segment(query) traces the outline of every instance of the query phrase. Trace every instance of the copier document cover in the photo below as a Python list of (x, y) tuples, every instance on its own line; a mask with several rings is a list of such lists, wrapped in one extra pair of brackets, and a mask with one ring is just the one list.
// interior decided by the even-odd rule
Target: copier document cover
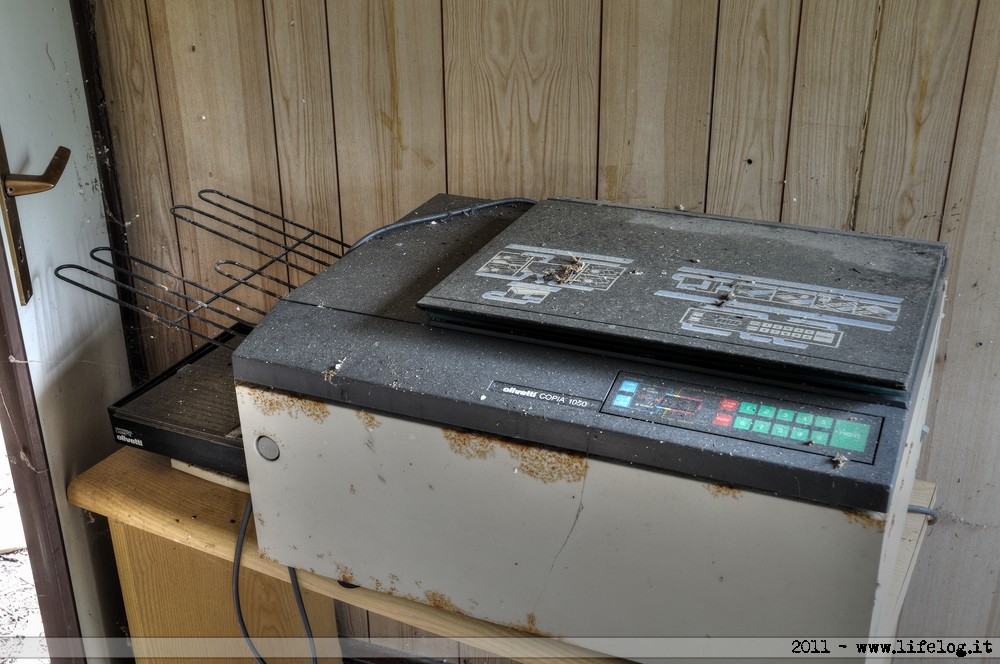
[(945, 266), (945, 246), (935, 243), (580, 201), (550, 200), (536, 205), (431, 290), (419, 303), (437, 323), (477, 329), (496, 334), (518, 334), (541, 341), (653, 359), (718, 367), (731, 371), (767, 373), (808, 383), (841, 383), (853, 387), (909, 391)]

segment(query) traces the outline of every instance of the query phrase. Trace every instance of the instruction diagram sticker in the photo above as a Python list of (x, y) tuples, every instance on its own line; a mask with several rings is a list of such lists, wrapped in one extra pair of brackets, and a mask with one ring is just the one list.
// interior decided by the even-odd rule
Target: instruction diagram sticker
[(498, 252), (476, 271), (476, 276), (508, 281), (504, 290), (490, 290), (482, 295), (483, 299), (518, 304), (538, 304), (551, 294), (567, 289), (582, 291), (606, 291), (610, 289), (631, 263), (632, 259), (516, 244), (510, 244)]
[(670, 278), (675, 282), (672, 288), (656, 291), (655, 296), (688, 301), (696, 305), (687, 309), (680, 320), (682, 329), (703, 334), (725, 337), (736, 336), (747, 341), (803, 349), (814, 347), (838, 348), (850, 327), (889, 332), (893, 330), (901, 312), (903, 298), (780, 280), (694, 268), (680, 267)]

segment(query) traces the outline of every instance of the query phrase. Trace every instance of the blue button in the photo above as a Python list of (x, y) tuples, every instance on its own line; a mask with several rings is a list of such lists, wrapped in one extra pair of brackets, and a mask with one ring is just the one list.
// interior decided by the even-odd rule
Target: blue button
[(638, 387), (638, 383), (634, 381), (623, 381), (619, 391), (623, 393), (634, 393)]
[(625, 394), (617, 394), (613, 402), (613, 405), (619, 407), (626, 408), (630, 407), (632, 400), (632, 396)]

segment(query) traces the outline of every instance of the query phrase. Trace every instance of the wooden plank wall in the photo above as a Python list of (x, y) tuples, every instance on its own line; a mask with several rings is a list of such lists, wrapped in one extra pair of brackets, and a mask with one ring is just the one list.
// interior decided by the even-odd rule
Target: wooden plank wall
[[(224, 251), (218, 244), (195, 242), (164, 211), (170, 203), (193, 203), (200, 187), (217, 187), (348, 241), (401, 215), (438, 191), (479, 196), (580, 196), (950, 242), (951, 259), (948, 316), (938, 362), (931, 435), (925, 445), (920, 475), (938, 483), (944, 517), (931, 531), (899, 626), (902, 634), (990, 635), (1000, 631), (1000, 490), (994, 469), (1000, 467), (1000, 407), (1000, 348), (994, 345), (1000, 305), (1000, 235), (995, 215), (1000, 199), (1000, 2), (969, 0), (182, 0), (115, 0), (95, 3), (102, 69), (132, 251), (196, 279), (212, 279), (207, 266)], [(191, 348), (183, 337), (149, 329), (149, 358), (155, 371)]]

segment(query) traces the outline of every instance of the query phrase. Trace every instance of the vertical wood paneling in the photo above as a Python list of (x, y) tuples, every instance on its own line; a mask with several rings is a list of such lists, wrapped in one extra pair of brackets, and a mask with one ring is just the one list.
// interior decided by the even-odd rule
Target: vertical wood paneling
[(368, 611), (341, 601), (334, 601), (338, 633), (345, 638), (353, 638), (365, 641), (369, 640), (369, 615)]
[(802, 10), (781, 220), (790, 223), (845, 230), (850, 229), (853, 219), (855, 193), (863, 154), (864, 128), (880, 10), (879, 0), (860, 0), (852, 2), (830, 2), (826, 0), (804, 0)]
[(718, 214), (775, 221), (780, 219), (795, 53), (800, 9), (798, 0), (722, 0), (720, 7), (710, 161), (708, 178), (707, 211)]
[(711, 107), (717, 1), (713, 0), (605, 0), (602, 45), (598, 193), (600, 199), (626, 201), (635, 204), (703, 211), (708, 167), (708, 144)]
[(431, 0), (328, 0), (329, 32), (340, 183), (341, 212), (345, 239), (352, 242), (367, 231), (391, 222), (445, 188), (444, 95), (442, 87), (441, 20), (439, 3)]
[[(337, 167), (325, 5), (305, 0), (266, 0), (265, 5), (272, 96), (283, 214), (294, 221), (337, 238), (341, 238)], [(295, 262), (312, 273), (322, 266), (303, 258), (293, 257)], [(292, 283), (300, 283), (307, 278), (307, 274), (291, 270)], [(325, 246), (327, 250), (338, 250), (337, 246)]]
[(949, 242), (951, 259), (950, 300), (942, 336), (946, 342), (939, 355), (937, 394), (930, 437), (924, 448), (920, 474), (935, 480), (944, 514), (926, 540), (900, 620), (899, 634), (994, 634), (1000, 631), (1000, 502), (1000, 449), (995, 436), (1000, 427), (1000, 411), (991, 405), (1000, 401), (1000, 261), (1000, 227), (996, 211), (1000, 210), (1000, 3), (980, 2), (954, 157), (940, 239)]
[(592, 198), (595, 194), (597, 163), (598, 88), (600, 33), (600, 3), (596, 0), (498, 0), (494, 1), (444, 0), (448, 173), (448, 188), (451, 193), (485, 197), (566, 195)]
[[(177, 236), (169, 211), (172, 200), (145, 4), (142, 0), (95, 4), (95, 31), (102, 55), (101, 70), (117, 173), (119, 180), (124, 220), (129, 246), (131, 255), (152, 262), (174, 273), (181, 273), (181, 262)], [(153, 321), (144, 321), (140, 330), (150, 375), (155, 375), (170, 366), (192, 350), (190, 336), (183, 332), (169, 329)], [(177, 315), (151, 303), (148, 308), (152, 313), (172, 318)], [(136, 268), (148, 279), (157, 276), (142, 268)], [(160, 290), (141, 283), (135, 283), (147, 292)]]
[[(149, 0), (150, 25), (174, 201), (198, 205), (197, 192), (206, 186), (218, 189), (269, 210), (281, 209), (263, 10), (259, 3), (225, 0), (205, 3), (194, 0)], [(238, 250), (229, 242), (193, 230), (187, 223), (178, 226), (185, 276), (218, 289), (230, 284), (214, 273), (214, 262), (220, 258), (239, 259), (250, 265), (261, 264), (261, 258)], [(247, 292), (248, 301), (266, 307), (266, 299)], [(273, 252), (266, 244), (261, 249)]]
[(885, 0), (871, 103), (871, 108), (856, 218), (856, 230), (925, 239), (938, 239), (957, 119), (960, 105), (976, 9), (976, 0)]

